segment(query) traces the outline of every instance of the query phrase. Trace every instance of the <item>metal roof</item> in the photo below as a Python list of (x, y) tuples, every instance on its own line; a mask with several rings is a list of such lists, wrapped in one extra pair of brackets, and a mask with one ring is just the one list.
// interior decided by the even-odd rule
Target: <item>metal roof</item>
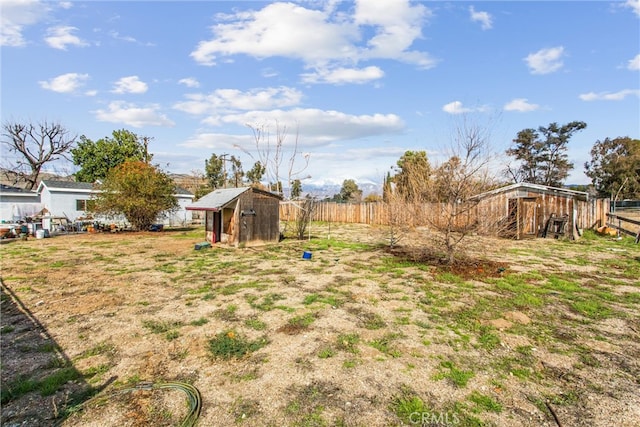
[(194, 203), (185, 207), (188, 210), (205, 210), (216, 211), (235, 200), (242, 194), (248, 191), (269, 196), (281, 200), (281, 196), (267, 191), (252, 187), (242, 187), (238, 188), (217, 189), (204, 196)]
[(473, 196), (472, 199), (480, 199), (508, 191), (521, 188), (551, 194), (561, 195), (580, 198), (586, 200), (588, 199), (588, 193), (568, 189), (564, 188), (560, 188), (537, 184), (521, 182), (502, 187)]
[(251, 190), (251, 187), (243, 187), (239, 188), (217, 189), (204, 196), (194, 203), (185, 207), (188, 210), (218, 210), (238, 197), (245, 192)]

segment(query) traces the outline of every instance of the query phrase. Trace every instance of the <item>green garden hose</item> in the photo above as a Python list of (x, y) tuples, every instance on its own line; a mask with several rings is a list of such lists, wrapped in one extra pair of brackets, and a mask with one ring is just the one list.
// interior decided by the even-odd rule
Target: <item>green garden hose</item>
[(179, 425), (181, 427), (194, 427), (200, 415), (202, 406), (201, 395), (198, 389), (190, 384), (182, 382), (166, 382), (160, 383), (142, 382), (130, 387), (117, 389), (105, 396), (96, 396), (84, 402), (81, 406), (85, 406), (89, 403), (95, 400), (105, 401), (112, 397), (126, 393), (142, 390), (176, 389), (186, 393), (189, 407), (189, 411), (186, 417)]

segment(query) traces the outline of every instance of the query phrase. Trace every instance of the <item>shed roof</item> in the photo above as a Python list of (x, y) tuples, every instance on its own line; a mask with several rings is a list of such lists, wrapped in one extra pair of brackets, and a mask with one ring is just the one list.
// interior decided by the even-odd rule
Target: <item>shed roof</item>
[(566, 197), (573, 197), (586, 200), (588, 199), (588, 193), (564, 188), (553, 187), (544, 185), (522, 182), (521, 182), (499, 188), (479, 194), (473, 197), (473, 199), (483, 199), (495, 195), (513, 190), (522, 189), (549, 194), (565, 196)]
[(280, 199), (278, 195), (251, 187), (243, 187), (239, 188), (217, 189), (204, 196), (194, 203), (185, 207), (188, 210), (207, 210), (216, 211), (238, 198), (239, 196), (248, 191), (265, 194), (275, 198)]

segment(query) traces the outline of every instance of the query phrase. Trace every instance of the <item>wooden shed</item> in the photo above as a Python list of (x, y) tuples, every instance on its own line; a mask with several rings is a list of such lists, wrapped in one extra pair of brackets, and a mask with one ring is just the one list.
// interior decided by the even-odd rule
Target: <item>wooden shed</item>
[(563, 237), (577, 238), (581, 233), (581, 229), (588, 228), (593, 224), (588, 224), (589, 201), (588, 193), (566, 189), (528, 183), (517, 183), (480, 194), (474, 197), (478, 202), (478, 225), (486, 232), (519, 239), (542, 237)]
[(279, 195), (251, 187), (218, 189), (206, 195), (194, 203), (186, 207), (187, 210), (205, 211), (205, 219), (206, 241), (213, 243), (221, 242), (236, 245), (242, 244), (279, 241), (280, 236), (279, 215), (279, 204), (281, 199)]

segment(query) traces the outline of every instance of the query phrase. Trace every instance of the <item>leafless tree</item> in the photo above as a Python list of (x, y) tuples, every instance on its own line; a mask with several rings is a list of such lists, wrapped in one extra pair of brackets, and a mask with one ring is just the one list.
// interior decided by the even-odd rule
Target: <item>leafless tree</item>
[(445, 250), (448, 262), (453, 264), (459, 245), (465, 237), (477, 230), (478, 226), (476, 211), (479, 199), (472, 197), (495, 186), (495, 177), (490, 171), (490, 164), (495, 156), (490, 147), (490, 129), (471, 121), (468, 117), (464, 117), (462, 121), (457, 125), (449, 148), (450, 158), (436, 169), (433, 179), (433, 193), (440, 206), (440, 211), (437, 216), (430, 215), (430, 225), (439, 232), (439, 240)]
[(315, 210), (316, 204), (316, 200), (310, 197), (307, 197), (300, 203), (298, 212), (297, 212), (295, 224), (296, 229), (296, 233), (299, 240), (303, 240), (306, 232), (311, 221)]
[(12, 172), (16, 180), (25, 181), (25, 189), (32, 189), (36, 187), (40, 173), (44, 165), (62, 158), (70, 160), (67, 154), (75, 142), (77, 136), (70, 136), (70, 132), (60, 124), (44, 121), (35, 125), (10, 122), (3, 123), (2, 144), (8, 146), (8, 152), (13, 155), (5, 157), (7, 164), (7, 169)]
[[(290, 195), (292, 184), (295, 179), (300, 179), (300, 176), (308, 166), (310, 158), (310, 154), (304, 154), (299, 151), (299, 131), (297, 126), (294, 141), (289, 151), (285, 143), (288, 136), (288, 129), (286, 125), (282, 125), (276, 120), (275, 139), (275, 143), (271, 139), (271, 135), (267, 125), (257, 125), (247, 124), (253, 134), (258, 160), (264, 167), (269, 187), (275, 187), (282, 193), (282, 179), (286, 177), (287, 187), (289, 194), (280, 194), (286, 199), (290, 199)], [(255, 160), (254, 156), (246, 149), (239, 147), (248, 154)], [(282, 171), (283, 164), (286, 160), (286, 171)], [(299, 158), (302, 157), (302, 166), (299, 166)]]

